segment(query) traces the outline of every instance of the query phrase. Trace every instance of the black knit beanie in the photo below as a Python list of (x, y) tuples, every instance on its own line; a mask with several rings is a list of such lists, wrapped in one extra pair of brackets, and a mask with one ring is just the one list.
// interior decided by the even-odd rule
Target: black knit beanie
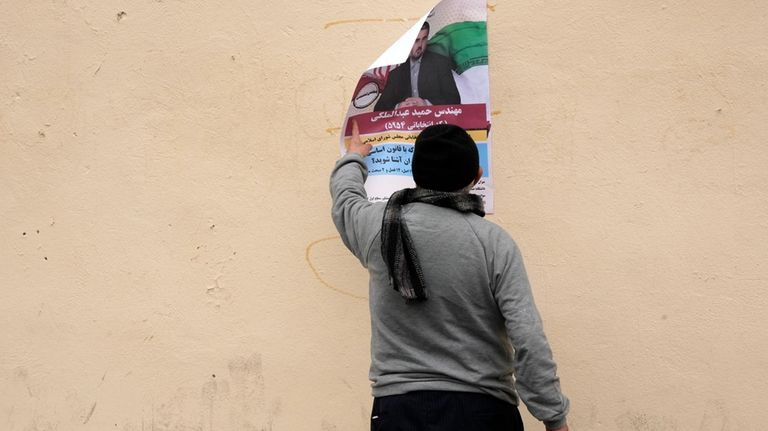
[(476, 177), (479, 166), (479, 157), (477, 147), (474, 141), (464, 129), (458, 126), (446, 124), (428, 126), (416, 138), (414, 151), (412, 159), (412, 172), (415, 183), (420, 187), (433, 190), (451, 192), (459, 190), (470, 184)]

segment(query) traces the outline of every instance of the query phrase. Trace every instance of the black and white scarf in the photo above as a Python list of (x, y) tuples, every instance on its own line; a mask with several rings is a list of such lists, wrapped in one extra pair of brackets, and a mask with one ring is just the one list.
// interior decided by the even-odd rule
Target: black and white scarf
[(425, 203), (464, 212), (472, 212), (482, 217), (485, 215), (481, 196), (462, 192), (444, 192), (418, 188), (401, 190), (392, 194), (387, 203), (382, 221), (381, 238), (381, 252), (388, 269), (392, 287), (402, 295), (408, 302), (414, 301), (423, 301), (427, 299), (427, 294), (422, 270), (410, 235), (407, 227), (401, 216), (403, 206), (410, 203), (417, 202)]

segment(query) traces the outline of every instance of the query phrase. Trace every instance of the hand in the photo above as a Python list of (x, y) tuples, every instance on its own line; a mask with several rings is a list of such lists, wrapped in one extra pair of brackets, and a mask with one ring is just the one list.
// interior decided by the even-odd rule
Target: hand
[(423, 99), (418, 97), (409, 97), (404, 100), (395, 107), (398, 108), (403, 108), (415, 106), (426, 106), (427, 102)]
[(357, 121), (353, 120), (352, 127), (352, 134), (349, 145), (348, 152), (353, 152), (365, 157), (369, 154), (372, 148), (371, 144), (364, 144), (360, 138), (359, 129)]

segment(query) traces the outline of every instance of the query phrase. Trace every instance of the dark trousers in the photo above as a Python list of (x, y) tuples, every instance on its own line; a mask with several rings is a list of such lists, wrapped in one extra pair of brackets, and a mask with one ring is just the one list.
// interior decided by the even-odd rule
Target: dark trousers
[(371, 419), (371, 431), (523, 431), (523, 422), (516, 406), (486, 394), (463, 392), (435, 391), (415, 391), (404, 394), (374, 398)]

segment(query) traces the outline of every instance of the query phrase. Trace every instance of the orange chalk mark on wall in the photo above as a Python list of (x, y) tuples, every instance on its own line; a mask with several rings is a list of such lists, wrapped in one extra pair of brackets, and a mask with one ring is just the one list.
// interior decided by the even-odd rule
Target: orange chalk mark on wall
[[(416, 21), (421, 18), (417, 17), (418, 18), (370, 18), (352, 19), (332, 21), (325, 24), (323, 29), (327, 29), (333, 26), (339, 25), (352, 24), (372, 22), (379, 22), (383, 23), (390, 22), (411, 22)], [(495, 12), (496, 4), (487, 3), (487, 9), (492, 12)]]
[(312, 242), (307, 246), (305, 254), (305, 259), (310, 268), (313, 272), (316, 279), (327, 288), (343, 295), (362, 300), (367, 300), (367, 297), (354, 294), (343, 290), (336, 287), (324, 280), (321, 274), (312, 262), (311, 254), (312, 256), (312, 250), (317, 244), (329, 241), (340, 240), (340, 236), (334, 236), (316, 240)]
[(365, 18), (361, 19), (353, 19), (333, 21), (329, 22), (325, 24), (324, 29), (327, 29), (333, 26), (339, 25), (352, 24), (371, 22), (379, 22), (383, 23), (388, 22), (401, 22), (416, 21), (420, 18), (378, 18), (380, 19), (372, 18)]

